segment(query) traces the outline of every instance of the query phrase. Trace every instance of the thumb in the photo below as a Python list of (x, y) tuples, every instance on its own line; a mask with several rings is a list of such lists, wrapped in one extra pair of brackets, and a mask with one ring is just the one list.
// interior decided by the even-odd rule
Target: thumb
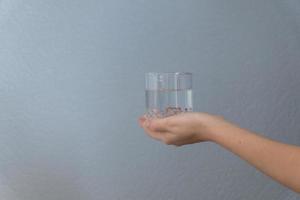
[(167, 118), (153, 118), (151, 119), (147, 119), (148, 121), (148, 123), (146, 122), (147, 127), (151, 130), (153, 131), (164, 132), (168, 131), (169, 129), (168, 124), (169, 126), (169, 119)]

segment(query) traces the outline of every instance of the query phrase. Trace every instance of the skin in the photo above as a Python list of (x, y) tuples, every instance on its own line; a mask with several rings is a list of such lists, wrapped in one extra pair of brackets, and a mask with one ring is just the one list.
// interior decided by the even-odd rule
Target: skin
[(226, 120), (222, 117), (200, 112), (187, 112), (164, 118), (153, 118), (151, 119), (144, 116), (139, 118), (139, 124), (149, 136), (166, 144), (178, 146), (208, 141), (213, 142), (221, 146), (235, 154), (278, 182), (288, 187), (296, 192), (300, 193), (300, 147), (281, 143), (261, 136), (251, 131), (241, 128), (234, 124)]

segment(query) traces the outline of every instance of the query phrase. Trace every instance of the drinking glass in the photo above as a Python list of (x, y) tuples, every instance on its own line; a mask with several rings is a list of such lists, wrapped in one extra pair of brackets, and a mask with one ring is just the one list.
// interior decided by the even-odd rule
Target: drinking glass
[(184, 72), (151, 72), (147, 73), (146, 72), (145, 83), (146, 112), (146, 116), (152, 118), (161, 118), (166, 117), (180, 113), (185, 112), (189, 112), (193, 110), (192, 82), (192, 73)]

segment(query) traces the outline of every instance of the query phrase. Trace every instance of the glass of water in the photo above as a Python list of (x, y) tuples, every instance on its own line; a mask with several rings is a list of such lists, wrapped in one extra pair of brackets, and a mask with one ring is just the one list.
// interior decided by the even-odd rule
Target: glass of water
[(192, 82), (192, 74), (187, 72), (150, 72), (146, 74), (145, 90), (146, 104), (146, 116), (152, 118), (161, 118), (166, 117), (180, 113), (185, 112), (189, 112), (193, 110)]

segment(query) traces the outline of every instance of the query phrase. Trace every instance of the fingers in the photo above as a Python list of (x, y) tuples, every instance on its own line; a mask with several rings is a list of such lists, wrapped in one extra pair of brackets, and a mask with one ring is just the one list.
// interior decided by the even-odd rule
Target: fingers
[(190, 115), (184, 116), (179, 114), (175, 116), (171, 116), (164, 118), (149, 118), (145, 116), (143, 116), (139, 118), (139, 122), (140, 126), (144, 129), (148, 136), (149, 136), (154, 139), (158, 140), (168, 145), (182, 146), (183, 145), (188, 144), (192, 144), (200, 141), (198, 137), (194, 132), (189, 126), (190, 126), (188, 122), (190, 119), (193, 120), (192, 115)]
[(146, 117), (145, 116), (141, 116), (141, 118), (140, 116), (138, 121), (140, 126), (143, 127), (144, 122), (146, 121)]
[(147, 119), (146, 124), (150, 130), (158, 132), (166, 132), (170, 130), (169, 123), (168, 119), (166, 118), (153, 118), (155, 119), (148, 120)]
[(156, 132), (148, 130), (150, 129), (145, 129), (145, 131), (147, 134), (147, 135), (156, 140), (163, 141), (164, 141), (164, 134), (166, 133), (160, 132)]
[(148, 129), (145, 129), (146, 133), (152, 138), (162, 142), (168, 145), (170, 145), (174, 143), (173, 135), (171, 133), (165, 132), (158, 132), (152, 131)]
[(157, 132), (164, 132), (169, 131), (170, 127), (169, 126), (169, 119), (165, 118), (151, 118), (151, 119), (144, 116), (143, 116), (139, 118), (139, 125), (144, 128), (147, 128), (152, 131)]
[(139, 125), (144, 129), (148, 136), (149, 136), (154, 139), (158, 140), (168, 145), (171, 145), (180, 146), (180, 144), (177, 144), (176, 137), (170, 130), (171, 129), (169, 119), (167, 118), (152, 118), (150, 119), (144, 116), (143, 116), (139, 118)]
[(167, 128), (166, 127), (165, 120), (161, 119), (150, 119), (144, 116), (141, 116), (138, 121), (139, 121), (139, 125), (143, 128), (148, 135), (154, 139), (161, 141), (164, 141), (165, 139), (166, 132)]

